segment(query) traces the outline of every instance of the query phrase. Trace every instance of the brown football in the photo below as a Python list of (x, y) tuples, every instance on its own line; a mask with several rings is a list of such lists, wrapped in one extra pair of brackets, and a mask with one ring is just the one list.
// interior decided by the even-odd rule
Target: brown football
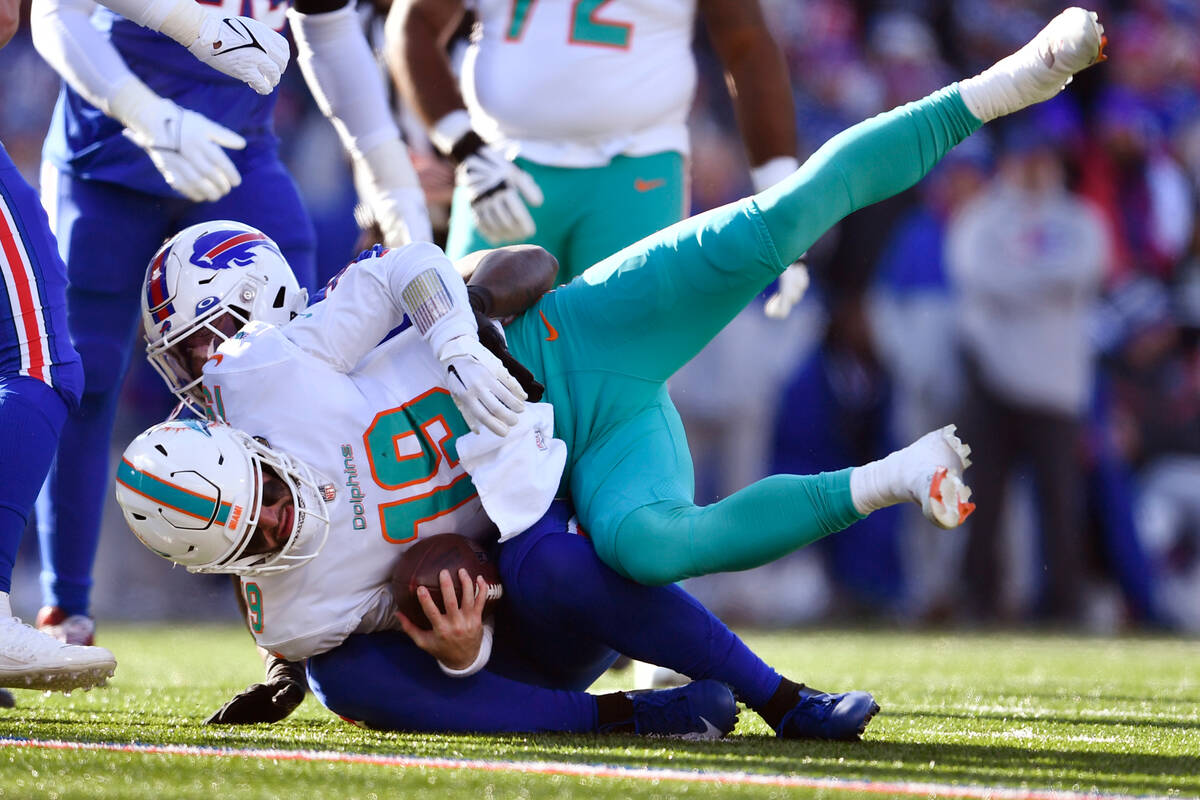
[(498, 570), (483, 547), (468, 538), (455, 534), (439, 534), (416, 542), (402, 554), (392, 573), (391, 586), (397, 609), (416, 625), (429, 631), (431, 625), (416, 595), (418, 587), (425, 586), (441, 612), (445, 609), (439, 578), (442, 569), (450, 570), (456, 593), (462, 589), (457, 570), (464, 567), (473, 579), (482, 575), (489, 586), (485, 612), (501, 597), (502, 589)]

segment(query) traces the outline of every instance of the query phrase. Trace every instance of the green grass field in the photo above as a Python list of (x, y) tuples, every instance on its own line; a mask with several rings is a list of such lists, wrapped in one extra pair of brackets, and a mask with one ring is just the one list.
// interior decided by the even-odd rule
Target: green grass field
[[(103, 640), (121, 662), (109, 688), (67, 696), (17, 692), (18, 708), (0, 711), (0, 735), (13, 739), (282, 751), (274, 756), (222, 757), (127, 750), (69, 750), (13, 745), (0, 749), (0, 798), (249, 798), (638, 797), (859, 797), (893, 793), (983, 796), (979, 788), (1023, 790), (1036, 797), (1048, 791), (1200, 797), (1200, 642), (1157, 638), (1113, 639), (860, 632), (746, 635), (747, 640), (785, 674), (825, 689), (870, 689), (883, 707), (861, 744), (778, 742), (754, 712), (744, 711), (735, 734), (723, 742), (699, 742), (549, 735), (488, 737), (381, 734), (355, 728), (326, 713), (311, 697), (288, 721), (271, 726), (208, 728), (200, 722), (233, 692), (262, 676), (247, 635), (233, 627), (191, 629), (104, 626)], [(851, 784), (800, 787), (664, 777), (554, 774), (552, 769), (531, 770), (532, 762), (566, 765), (682, 770), (695, 779), (727, 772), (873, 782), (868, 791)], [(297, 760), (294, 751), (522, 763), (527, 771), (480, 763), (462, 767)], [(598, 689), (624, 688), (629, 672), (605, 675)]]

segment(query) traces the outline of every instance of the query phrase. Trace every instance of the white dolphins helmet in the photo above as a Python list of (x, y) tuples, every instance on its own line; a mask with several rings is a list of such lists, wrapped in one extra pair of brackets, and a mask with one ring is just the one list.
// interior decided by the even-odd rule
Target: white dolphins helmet
[(261, 231), (240, 223), (223, 220), (194, 224), (175, 235), (160, 248), (148, 266), (142, 293), (143, 330), (147, 343), (147, 358), (177, 397), (200, 417), (204, 416), (200, 376), (193, 374), (176, 348), (187, 336), (206, 328), (223, 340), (228, 337), (211, 324), (227, 313), (234, 315), (239, 327), (256, 320), (283, 326), (307, 306), (307, 291), (301, 288), (277, 245)]
[[(186, 567), (191, 572), (257, 576), (287, 571), (308, 562), (318, 554), (328, 537), (329, 517), (325, 502), (333, 499), (334, 485), (320, 482), (306, 465), (232, 427), (188, 419), (157, 424), (140, 435), (126, 448), (116, 476), (116, 497), (129, 526), (141, 542), (158, 555)], [(255, 532), (263, 504), (263, 469), (268, 469), (281, 479), (291, 493), (293, 508), (290, 534), (279, 550), (262, 554), (243, 555)]]

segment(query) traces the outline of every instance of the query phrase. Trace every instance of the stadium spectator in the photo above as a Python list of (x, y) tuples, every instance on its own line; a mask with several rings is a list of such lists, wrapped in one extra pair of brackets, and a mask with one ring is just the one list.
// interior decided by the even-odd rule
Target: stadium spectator
[(1058, 623), (1080, 623), (1086, 582), (1083, 565), (1081, 427), (1092, 385), (1094, 367), (1087, 323), (1111, 258), (1107, 228), (1096, 208), (1067, 189), (1061, 155), (1036, 115), (1010, 127), (994, 181), (949, 224), (946, 249), (947, 266), (959, 294), (959, 315), (966, 381), (961, 424), (979, 453), (975, 482), (978, 511), (969, 529), (963, 576), (970, 614), (980, 621), (1012, 620), (1015, 611), (1004, 607), (1000, 528), (1009, 477), (1027, 461), (1035, 479), (1046, 578), (1042, 587), (1046, 617)]
[[(956, 147), (917, 188), (918, 203), (891, 231), (876, 269), (870, 297), (870, 317), (875, 347), (894, 387), (891, 426), (897, 439), (904, 441), (944, 419), (954, 418), (961, 407), (962, 380), (956, 334), (956, 301), (945, 265), (945, 234), (949, 220), (984, 188), (993, 166), (990, 140), (980, 131)], [(922, 517), (901, 509), (901, 556), (904, 563), (906, 590), (901, 613), (917, 620), (936, 621), (949, 617), (956, 588), (954, 577), (960, 572), (961, 543), (930, 529)]]
[[(895, 448), (892, 432), (892, 381), (879, 362), (861, 294), (835, 294), (828, 302), (830, 309), (822, 341), (784, 383), (772, 436), (774, 444), (770, 472), (776, 474), (806, 474), (834, 470), (847, 463), (865, 463), (884, 457)], [(833, 607), (848, 618), (889, 615), (891, 608), (898, 607), (905, 587), (897, 538), (900, 507), (879, 510), (841, 533), (818, 544), (839, 595)]]

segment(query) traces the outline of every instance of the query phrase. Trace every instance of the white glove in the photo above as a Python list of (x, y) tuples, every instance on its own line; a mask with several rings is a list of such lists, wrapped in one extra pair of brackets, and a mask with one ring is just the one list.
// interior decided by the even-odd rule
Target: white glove
[(372, 215), (379, 226), (383, 236), (383, 243), (389, 247), (397, 247), (416, 241), (433, 241), (432, 228), (426, 207), (424, 192), (419, 188), (406, 188), (372, 193), (369, 197), (368, 202)]
[(496, 357), (481, 344), (476, 337), (463, 335), (449, 340), (437, 355), (445, 370), (445, 383), (456, 405), (473, 432), (478, 433), (482, 425), (498, 436), (502, 436), (518, 421), (517, 414), (523, 410), (526, 393)]
[(241, 149), (246, 146), (245, 140), (238, 134), (153, 92), (140, 81), (135, 78), (128, 81), (117, 91), (110, 104), (109, 113), (126, 126), (125, 135), (148, 152), (152, 161), (171, 187), (194, 202), (216, 201), (242, 182), (239, 172), (222, 148)]
[(290, 59), (290, 46), (285, 38), (264, 24), (248, 17), (223, 15), (218, 12), (208, 12), (196, 39), (187, 48), (200, 61), (223, 73), (246, 83), (260, 95), (270, 94), (279, 81)]
[(536, 227), (526, 205), (541, 206), (545, 197), (530, 175), (505, 158), (471, 131), (456, 143), (450, 155), (457, 164), (456, 175), (457, 183), (467, 189), (474, 219), (481, 234), (492, 244), (497, 244), (527, 239), (535, 233)]
[(792, 264), (779, 276), (776, 292), (769, 297), (764, 306), (764, 312), (769, 318), (780, 319), (785, 318), (804, 295), (810, 283), (810, 278), (806, 265), (803, 260), (798, 260)]

